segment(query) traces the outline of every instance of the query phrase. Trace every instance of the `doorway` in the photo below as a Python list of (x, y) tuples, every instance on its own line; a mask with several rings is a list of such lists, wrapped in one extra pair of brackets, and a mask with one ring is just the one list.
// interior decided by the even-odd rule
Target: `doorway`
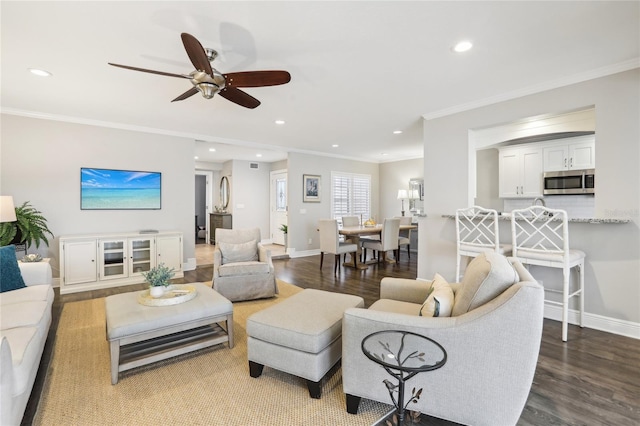
[(282, 225), (288, 225), (288, 207), (287, 184), (287, 170), (278, 170), (270, 172), (270, 231), (272, 243), (286, 246), (285, 235), (281, 229)]
[(208, 237), (210, 228), (210, 214), (212, 211), (212, 189), (213, 173), (208, 171), (195, 171), (195, 229), (194, 227), (196, 245), (201, 244), (209, 244), (210, 242)]

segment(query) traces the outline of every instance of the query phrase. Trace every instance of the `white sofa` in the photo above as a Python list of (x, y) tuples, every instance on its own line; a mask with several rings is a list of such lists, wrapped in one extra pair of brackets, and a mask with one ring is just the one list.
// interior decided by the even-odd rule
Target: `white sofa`
[(51, 313), (54, 296), (52, 285), (52, 270), (48, 262), (26, 263), (19, 262), (19, 266), (26, 288), (0, 293), (0, 426), (11, 426), (20, 424), (33, 387), (50, 326), (52, 317)]

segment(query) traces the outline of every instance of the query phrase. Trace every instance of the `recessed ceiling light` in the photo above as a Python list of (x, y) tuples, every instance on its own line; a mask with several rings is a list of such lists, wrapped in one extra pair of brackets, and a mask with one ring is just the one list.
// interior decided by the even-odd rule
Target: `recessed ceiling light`
[(400, 130), (397, 130), (393, 131), (393, 134), (400, 134), (403, 132)]
[(29, 68), (29, 71), (33, 74), (38, 76), (47, 77), (53, 75), (49, 72), (44, 70), (32, 68)]
[(466, 40), (458, 42), (453, 48), (453, 51), (460, 53), (465, 52), (469, 50), (473, 47), (473, 45), (470, 41)]
[(385, 153), (381, 153), (381, 156), (386, 156), (389, 154)]
[(283, 120), (277, 120), (276, 119), (275, 124), (281, 125), (285, 124), (285, 121)]
[(332, 147), (335, 148), (339, 147), (339, 145), (337, 144), (333, 144)]
[(262, 154), (256, 154), (256, 157), (262, 157)]
[(217, 150), (214, 148), (209, 148), (210, 153), (211, 152), (215, 152)]
[(194, 160), (195, 158), (196, 160), (200, 158), (198, 156), (194, 156)]

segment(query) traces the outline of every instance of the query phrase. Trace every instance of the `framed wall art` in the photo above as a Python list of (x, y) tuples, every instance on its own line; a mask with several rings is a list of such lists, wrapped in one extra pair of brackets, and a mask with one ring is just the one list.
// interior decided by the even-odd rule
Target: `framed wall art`
[(303, 174), (303, 202), (320, 202), (321, 200), (320, 194), (321, 188), (321, 176), (317, 175), (311, 175)]

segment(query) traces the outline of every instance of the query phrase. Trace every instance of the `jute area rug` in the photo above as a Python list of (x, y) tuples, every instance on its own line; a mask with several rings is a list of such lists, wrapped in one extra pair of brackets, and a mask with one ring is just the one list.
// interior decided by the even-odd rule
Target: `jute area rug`
[(106, 339), (104, 299), (65, 303), (57, 332), (53, 356), (47, 375), (43, 394), (34, 421), (35, 425), (308, 425), (372, 425), (391, 409), (389, 405), (363, 400), (357, 416), (346, 413), (340, 368), (334, 368), (323, 382), (321, 399), (310, 399), (305, 380), (265, 367), (261, 378), (250, 378), (248, 368), (245, 323), (252, 313), (267, 308), (302, 289), (278, 280), (280, 294), (272, 299), (234, 303), (235, 346), (230, 350), (227, 345), (219, 345), (136, 369), (120, 373), (119, 384), (111, 385), (110, 376), (109, 346)]

